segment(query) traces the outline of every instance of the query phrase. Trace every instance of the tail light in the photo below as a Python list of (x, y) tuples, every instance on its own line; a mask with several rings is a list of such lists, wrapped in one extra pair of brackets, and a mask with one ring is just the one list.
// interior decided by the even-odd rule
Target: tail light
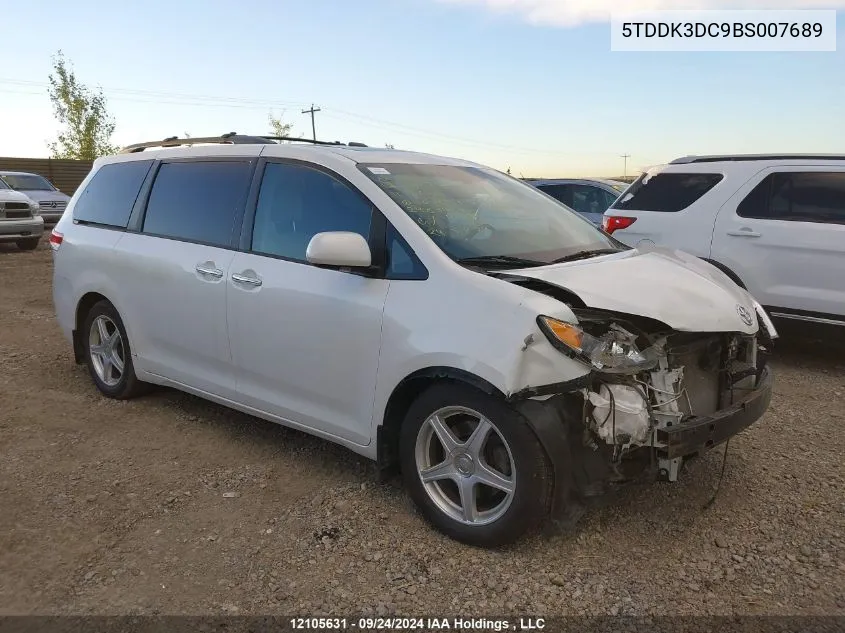
[(629, 227), (638, 219), (634, 217), (614, 216), (604, 216), (602, 222), (602, 227), (607, 233), (612, 234), (615, 230), (625, 229)]
[(54, 252), (58, 250), (63, 241), (63, 234), (58, 232), (54, 229), (51, 233), (49, 241), (51, 247)]

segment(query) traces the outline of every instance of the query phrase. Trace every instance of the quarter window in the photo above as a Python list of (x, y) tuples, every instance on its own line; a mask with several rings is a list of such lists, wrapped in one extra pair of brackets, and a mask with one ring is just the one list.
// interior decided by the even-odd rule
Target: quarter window
[(342, 182), (319, 170), (301, 166), (277, 163), (268, 163), (265, 168), (256, 210), (252, 241), (252, 252), (277, 256), (302, 262), (306, 262), (306, 249), (312, 237), (318, 233), (334, 231), (348, 231), (358, 233), (368, 240), (372, 216), (372, 207), (361, 195)]
[(661, 212), (679, 212), (696, 202), (722, 180), (723, 175), (715, 173), (689, 173), (666, 172), (655, 174), (644, 173), (631, 186), (611, 207), (615, 209)]
[(250, 182), (251, 164), (246, 161), (197, 161), (165, 163), (161, 165), (154, 181), (147, 206), (143, 228), (144, 233), (224, 247), (231, 246), (236, 223), (241, 216)]
[(152, 160), (111, 163), (104, 165), (95, 173), (75, 204), (72, 217), (77, 221), (121, 228), (126, 228), (141, 187), (153, 162)]
[(386, 278), (400, 280), (423, 280), (427, 278), (428, 272), (393, 225), (388, 225), (386, 233), (387, 243), (387, 255)]
[(737, 208), (737, 214), (741, 217), (777, 220), (845, 224), (845, 172), (799, 172), (771, 174), (762, 180), (746, 197)]

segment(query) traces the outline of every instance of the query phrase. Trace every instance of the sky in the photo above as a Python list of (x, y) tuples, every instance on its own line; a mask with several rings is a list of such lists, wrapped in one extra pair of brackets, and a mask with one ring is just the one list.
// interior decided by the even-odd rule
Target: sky
[(779, 152), (845, 152), (845, 11), (837, 14), (837, 52), (792, 53), (610, 52), (609, 8), (845, 8), (845, 0), (357, 0), (183, 0), (128, 2), (27, 0), (4, 5), (0, 60), (0, 156), (45, 157), (58, 129), (46, 91), (52, 56), (60, 48), (83, 84), (102, 87), (117, 126), (113, 139), (117, 146), (176, 135), (267, 134), (270, 112), (293, 125), (293, 134), (311, 137), (311, 119), (300, 111), (315, 104), (317, 137), (324, 140), (353, 141), (466, 158), (526, 177), (620, 176), (627, 158), (627, 174), (688, 154)]

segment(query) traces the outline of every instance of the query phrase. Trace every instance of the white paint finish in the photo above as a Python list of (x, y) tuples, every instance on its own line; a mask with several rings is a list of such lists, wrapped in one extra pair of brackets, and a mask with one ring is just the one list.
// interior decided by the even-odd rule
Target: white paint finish
[(306, 258), (310, 264), (344, 267), (369, 267), (372, 263), (370, 248), (365, 238), (357, 233), (344, 231), (318, 233), (313, 236), (306, 249)]
[[(396, 228), (430, 272), (427, 281), (380, 280), (264, 256), (73, 224), (70, 217), (77, 193), (56, 229), (66, 237), (56, 253), (55, 306), (63, 332), (69, 337), (76, 305), (86, 291), (97, 291), (111, 300), (123, 317), (136, 356), (139, 378), (172, 386), (261, 417), (315, 433), (375, 458), (375, 437), (391, 393), (407, 375), (433, 367), (450, 367), (476, 375), (507, 395), (528, 387), (564, 382), (587, 374), (588, 366), (557, 351), (540, 331), (535, 319), (541, 314), (574, 323), (573, 311), (554, 298), (457, 266), (379, 187), (357, 169), (356, 160), (384, 164), (396, 162), (467, 165), (472, 163), (411, 153), (293, 145), (211, 146), (159, 150), (98, 160), (94, 169), (107, 162), (181, 156), (250, 156), (285, 157), (323, 166), (352, 182)], [(757, 329), (737, 326), (736, 303), (751, 307), (751, 300), (721, 273), (689, 255), (669, 251), (633, 252), (519, 272), (576, 291), (589, 305), (653, 317), (681, 329), (708, 331)], [(196, 271), (197, 266), (222, 271), (219, 279)]]
[[(231, 364), (226, 319), (226, 277), (235, 252), (225, 249), (132, 233), (118, 234), (122, 236), (115, 246), (113, 261), (108, 273), (115, 287), (107, 296), (115, 298), (124, 322), (133, 325), (130, 340), (139, 370), (186, 383), (224, 397), (232, 397), (234, 393), (234, 377)], [(198, 268), (221, 271), (219, 276), (198, 272)]]
[[(590, 371), (586, 365), (561, 353), (550, 344), (536, 323), (537, 314), (544, 314), (566, 320), (574, 320), (572, 313), (565, 305), (546, 296), (451, 264), (443, 269), (432, 267), (428, 281), (392, 281), (385, 308), (382, 350), (379, 363), (373, 427), (381, 423), (389, 397), (402, 379), (418, 371), (445, 367), (465, 371), (485, 380), (507, 396), (526, 387), (557, 383), (583, 376)], [(534, 342), (523, 351), (525, 337), (533, 334)]]
[[(120, 232), (80, 225), (73, 225), (69, 221), (65, 227), (55, 229), (65, 234), (60, 250), (53, 252), (53, 296), (55, 309), (61, 330), (70, 341), (72, 331), (81, 327), (82, 323), (76, 323), (76, 310), (79, 303), (88, 293), (97, 293), (105, 297), (114, 297), (112, 302), (119, 311), (126, 308), (121, 302), (116, 279), (110, 274), (114, 264), (113, 248), (123, 234)], [(126, 328), (131, 341), (135, 333), (131, 328), (131, 323), (126, 323)]]
[(238, 400), (244, 404), (295, 422), (303, 427), (319, 429), (362, 445), (370, 444), (373, 400), (381, 342), (381, 323), (385, 300), (390, 282), (254, 254), (238, 253), (232, 263), (231, 273), (262, 279), (262, 285), (254, 286), (229, 280), (228, 318), (234, 371), (237, 381)]
[(753, 301), (749, 295), (713, 266), (680, 251), (655, 248), (646, 250), (636, 250), (558, 265), (513, 271), (520, 275), (542, 280), (573, 292), (591, 307), (654, 318), (677, 330), (701, 332), (737, 331), (752, 334), (758, 329), (756, 316), (749, 325), (744, 323), (738, 312), (739, 305), (755, 315)]
[(841, 281), (845, 275), (845, 227), (841, 224), (747, 219), (736, 216), (737, 207), (751, 190), (767, 175), (777, 172), (845, 172), (845, 161), (831, 157), (824, 159), (795, 157), (790, 158), (696, 163), (678, 163), (653, 167), (649, 173), (721, 173), (724, 179), (685, 210), (674, 213), (608, 209), (604, 216), (633, 217), (637, 220), (628, 228), (615, 231), (612, 235), (627, 245), (638, 247), (653, 243), (683, 250), (699, 257), (711, 259), (727, 267), (735, 273), (762, 304), (773, 307), (812, 311), (845, 316), (845, 286)]
[[(699, 257), (710, 257), (710, 238), (717, 210), (731, 194), (733, 178), (728, 178), (722, 163), (693, 164), (656, 166), (646, 171), (653, 176), (664, 172), (722, 174), (726, 176), (704, 195), (686, 208), (676, 212), (659, 212), (610, 208), (604, 212), (604, 216), (635, 217), (636, 221), (628, 228), (615, 231), (613, 236), (629, 246), (636, 247), (650, 243), (667, 246), (685, 251)], [(622, 193), (619, 200), (624, 200), (626, 193)]]
[[(711, 257), (725, 264), (741, 278), (754, 296), (765, 305), (824, 313), (845, 315), (845, 225), (841, 224), (743, 218), (737, 215), (737, 207), (753, 188), (772, 173), (794, 171), (794, 168), (770, 167), (757, 174), (736, 192), (721, 209), (716, 219), (713, 234)], [(845, 161), (836, 167), (801, 167), (804, 172), (845, 173)]]

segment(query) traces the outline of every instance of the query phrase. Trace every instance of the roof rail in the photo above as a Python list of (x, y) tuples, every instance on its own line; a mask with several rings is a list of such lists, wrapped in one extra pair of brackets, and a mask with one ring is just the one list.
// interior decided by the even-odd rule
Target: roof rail
[(668, 164), (682, 164), (715, 162), (730, 161), (734, 162), (749, 161), (780, 160), (794, 160), (798, 159), (811, 160), (845, 160), (845, 155), (837, 154), (797, 154), (745, 154), (727, 155), (687, 156), (673, 160)]
[[(339, 146), (344, 144), (338, 141), (332, 142), (285, 136), (259, 136), (239, 135), (233, 131), (219, 136), (211, 137), (198, 137), (180, 138), (175, 136), (166, 138), (162, 140), (139, 143), (126, 146), (119, 150), (118, 154), (123, 154), (140, 152), (151, 148), (188, 146), (198, 144), (274, 144), (279, 141), (296, 142), (302, 142), (317, 145)], [(350, 142), (348, 146), (368, 147), (361, 143)]]

